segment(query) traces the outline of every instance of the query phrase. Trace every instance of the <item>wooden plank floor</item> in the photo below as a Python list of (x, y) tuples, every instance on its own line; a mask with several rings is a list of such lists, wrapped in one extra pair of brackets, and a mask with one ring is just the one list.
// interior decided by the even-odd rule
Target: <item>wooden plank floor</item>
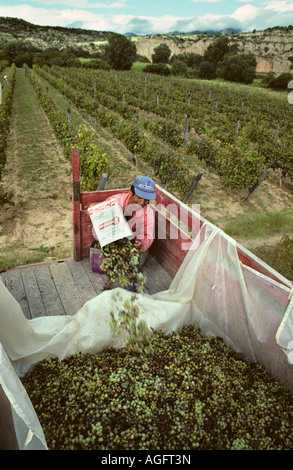
[[(20, 305), (26, 318), (30, 319), (41, 316), (58, 315), (73, 315), (82, 307), (84, 303), (102, 292), (102, 287), (107, 276), (91, 272), (89, 257), (78, 262), (70, 260), (48, 264), (41, 264), (16, 268), (0, 274), (3, 282)], [(150, 255), (143, 269), (143, 273), (147, 276), (146, 293), (150, 295), (168, 289), (172, 279), (155, 260)]]

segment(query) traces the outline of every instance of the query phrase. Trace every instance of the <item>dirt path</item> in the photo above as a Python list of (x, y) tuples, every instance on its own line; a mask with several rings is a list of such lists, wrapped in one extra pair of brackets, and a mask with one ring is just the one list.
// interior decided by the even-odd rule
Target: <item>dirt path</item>
[(24, 74), (22, 69), (17, 69), (16, 81), (7, 152), (7, 160), (4, 171), (2, 182), (6, 191), (12, 191), (14, 206), (5, 207), (0, 214), (0, 270), (7, 269), (7, 258), (16, 266), (24, 264), (35, 255), (37, 261), (42, 256), (44, 260), (71, 257), (73, 248), (72, 237), (72, 204), (71, 165), (69, 161), (64, 158), (63, 151), (55, 137), (46, 116), (40, 106), (31, 84)]

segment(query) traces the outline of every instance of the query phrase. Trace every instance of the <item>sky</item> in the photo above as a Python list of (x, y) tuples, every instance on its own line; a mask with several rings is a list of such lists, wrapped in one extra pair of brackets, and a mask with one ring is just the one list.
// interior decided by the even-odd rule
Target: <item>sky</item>
[(202, 31), (221, 31), (233, 28), (242, 32), (249, 32), (255, 30), (262, 31), (270, 27), (293, 25), (293, 0), (152, 0), (0, 0), (0, 16), (18, 18), (37, 25), (70, 27), (103, 31), (110, 31), (122, 34), (130, 32), (140, 35), (169, 33), (175, 31), (181, 32)]

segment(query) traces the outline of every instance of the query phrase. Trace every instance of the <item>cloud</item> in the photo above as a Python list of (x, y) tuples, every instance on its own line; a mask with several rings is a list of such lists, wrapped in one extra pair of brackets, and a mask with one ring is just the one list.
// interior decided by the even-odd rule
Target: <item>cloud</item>
[(269, 1), (264, 2), (265, 8), (267, 10), (273, 10), (277, 12), (284, 13), (288, 12), (293, 11), (293, 6), (292, 2), (288, 3), (287, 1), (271, 0)]
[(252, 5), (247, 4), (237, 9), (231, 16), (231, 18), (235, 19), (240, 22), (245, 23), (251, 21), (252, 21), (258, 16), (260, 8), (255, 7)]
[[(66, 26), (74, 24), (79, 24), (81, 28), (122, 33), (131, 32), (142, 35), (159, 33), (163, 34), (174, 31), (187, 32), (196, 31), (219, 31), (231, 28), (245, 32), (251, 31), (255, 29), (260, 30), (276, 26), (287, 26), (293, 23), (293, 4), (285, 1), (267, 0), (254, 2), (255, 6), (251, 3), (238, 0), (242, 5), (230, 15), (211, 14), (189, 17), (176, 17), (169, 15), (158, 17), (137, 16), (128, 14), (115, 14), (115, 9), (119, 4), (126, 5), (124, 0), (108, 2), (108, 10), (99, 13), (99, 9), (93, 10), (89, 0), (58, 0), (61, 3), (71, 5), (66, 8), (38, 8), (24, 4), (20, 6), (0, 6), (0, 16), (21, 18), (33, 24), (47, 26)], [(43, 4), (52, 6), (57, 0), (42, 0)], [(100, 8), (106, 4), (106, 0), (94, 3)]]
[(192, 0), (192, 2), (197, 3), (218, 3), (224, 0)]
[(94, 21), (100, 16), (85, 10), (72, 9), (74, 10), (66, 9), (60, 10), (56, 9), (36, 8), (26, 5), (21, 6), (13, 7), (4, 7), (0, 6), (0, 16), (21, 18), (33, 24), (44, 26), (65, 26), (70, 23), (77, 21), (81, 21), (85, 29), (88, 22)]
[(142, 35), (147, 34), (151, 31), (153, 26), (152, 22), (149, 18), (133, 17), (132, 19), (128, 20), (128, 21), (125, 26), (125, 30), (127, 27), (127, 31), (124, 32), (131, 32), (138, 35)]
[(110, 3), (101, 2), (91, 3), (87, 0), (19, 0), (22, 2), (36, 3), (41, 4), (53, 6), (51, 5), (58, 5), (67, 6), (72, 8), (85, 9), (113, 9), (122, 8), (126, 7), (126, 0), (122, 0)]
[(174, 30), (179, 31), (184, 31), (188, 32), (193, 31), (207, 31), (216, 30), (221, 31), (230, 28), (238, 29), (242, 29), (241, 23), (237, 19), (233, 19), (229, 16), (221, 15), (216, 15), (208, 14), (198, 18), (194, 17), (187, 20), (183, 19), (178, 20), (174, 25)]

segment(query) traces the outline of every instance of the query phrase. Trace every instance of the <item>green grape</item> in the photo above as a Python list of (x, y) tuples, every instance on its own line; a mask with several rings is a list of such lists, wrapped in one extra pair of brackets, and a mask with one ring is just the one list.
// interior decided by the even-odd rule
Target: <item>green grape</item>
[(150, 450), (193, 450), (293, 450), (293, 431), (291, 425), (291, 418), (293, 411), (293, 399), (290, 391), (286, 389), (260, 365), (248, 363), (242, 355), (233, 351), (219, 338), (205, 337), (199, 329), (190, 325), (167, 335), (160, 331), (153, 331), (150, 340), (151, 349), (146, 353), (143, 348), (138, 351), (129, 344), (120, 349), (110, 348), (99, 354), (78, 354), (70, 356), (61, 361), (56, 358), (40, 362), (21, 379), (34, 405), (45, 434), (49, 449), (66, 450), (97, 450), (101, 449)]

